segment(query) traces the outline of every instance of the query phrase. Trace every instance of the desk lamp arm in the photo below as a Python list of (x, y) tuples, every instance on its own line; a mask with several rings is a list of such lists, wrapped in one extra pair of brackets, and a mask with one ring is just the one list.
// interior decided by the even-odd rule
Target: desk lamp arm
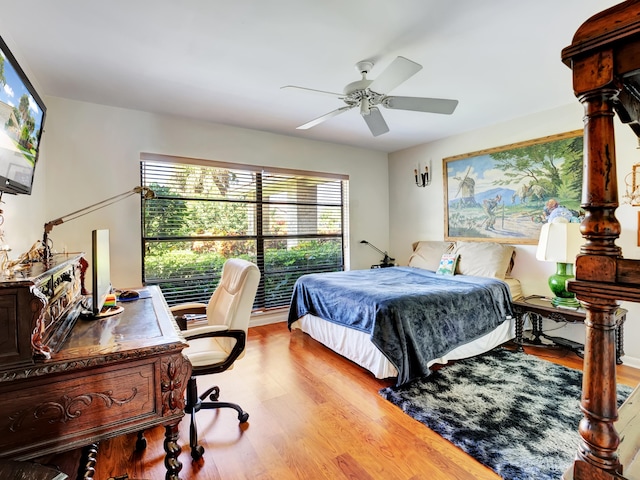
[(51, 254), (48, 244), (48, 236), (54, 227), (67, 221), (75, 219), (110, 205), (130, 196), (136, 194), (142, 194), (144, 199), (150, 199), (155, 197), (155, 192), (147, 187), (143, 187), (137, 186), (131, 190), (117, 195), (83, 208), (50, 221), (44, 224), (43, 243), (44, 252), (43, 256), (45, 261), (49, 261)]
[(384, 265), (392, 265), (395, 260), (395, 259), (390, 257), (386, 251), (383, 251), (373, 245), (367, 241), (363, 240), (359, 243), (368, 245), (372, 248), (377, 251), (384, 256), (382, 263)]

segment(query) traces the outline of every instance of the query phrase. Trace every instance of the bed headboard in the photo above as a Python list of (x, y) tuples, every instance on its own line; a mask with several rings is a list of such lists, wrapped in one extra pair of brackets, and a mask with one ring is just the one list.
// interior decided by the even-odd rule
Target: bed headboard
[(420, 241), (412, 243), (413, 252), (409, 260), (408, 266), (436, 271), (443, 254), (452, 253), (459, 255), (456, 273), (458, 274), (498, 278), (503, 279), (509, 276), (514, 264), (516, 252), (514, 246), (492, 242), (450, 241)]

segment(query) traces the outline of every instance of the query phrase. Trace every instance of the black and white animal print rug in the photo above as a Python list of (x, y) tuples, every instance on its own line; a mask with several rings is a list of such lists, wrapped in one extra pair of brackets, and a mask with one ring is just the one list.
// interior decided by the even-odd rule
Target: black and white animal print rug
[[(580, 410), (582, 372), (549, 362), (534, 356), (502, 349), (496, 349), (484, 355), (456, 362), (435, 372), (427, 378), (398, 387), (389, 387), (379, 391), (383, 397), (401, 408), (404, 412), (425, 425), (507, 480), (557, 480), (573, 461), (579, 444), (578, 423), (582, 417)], [(630, 387), (618, 385), (618, 406), (633, 391)]]

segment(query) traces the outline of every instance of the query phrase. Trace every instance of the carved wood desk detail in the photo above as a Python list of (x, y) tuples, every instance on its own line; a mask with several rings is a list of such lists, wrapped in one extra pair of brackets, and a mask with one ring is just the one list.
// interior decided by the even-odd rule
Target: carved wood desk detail
[(184, 414), (184, 391), (191, 372), (191, 365), (182, 352), (186, 345), (158, 287), (148, 287), (152, 297), (125, 303), (122, 314), (97, 320), (78, 319), (61, 348), (48, 359), (37, 358), (26, 367), (23, 356), (19, 366), (0, 366), (0, 457), (23, 460), (84, 447), (115, 436), (137, 432), (159, 425), (165, 426), (166, 479), (178, 480), (182, 465), (179, 461), (178, 426)]

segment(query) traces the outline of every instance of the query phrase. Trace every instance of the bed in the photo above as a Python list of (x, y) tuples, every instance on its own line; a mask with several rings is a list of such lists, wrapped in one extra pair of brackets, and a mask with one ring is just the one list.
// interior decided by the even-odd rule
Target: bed
[[(289, 311), (289, 328), (302, 330), (321, 343), (371, 372), (377, 378), (396, 377), (398, 385), (429, 374), (431, 365), (472, 356), (485, 352), (515, 337), (515, 327), (511, 312), (511, 299), (521, 296), (520, 282), (509, 277), (515, 254), (515, 247), (489, 242), (423, 242), (415, 242), (408, 266), (306, 275), (296, 281)], [(456, 257), (455, 275), (436, 274), (443, 256)]]

